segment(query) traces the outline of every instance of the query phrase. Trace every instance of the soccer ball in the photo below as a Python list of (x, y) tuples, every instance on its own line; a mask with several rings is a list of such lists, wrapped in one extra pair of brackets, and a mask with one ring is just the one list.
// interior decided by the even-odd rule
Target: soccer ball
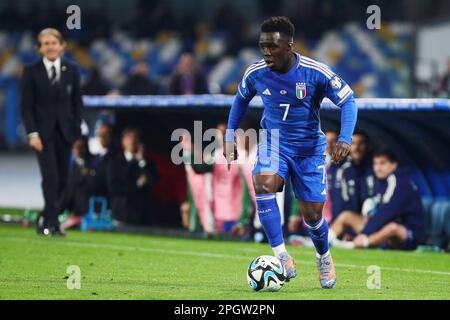
[(247, 280), (251, 288), (255, 291), (263, 292), (264, 291), (277, 291), (281, 289), (285, 282), (286, 278), (286, 271), (280, 260), (274, 256), (270, 256), (264, 255), (255, 258), (250, 264), (247, 271)]

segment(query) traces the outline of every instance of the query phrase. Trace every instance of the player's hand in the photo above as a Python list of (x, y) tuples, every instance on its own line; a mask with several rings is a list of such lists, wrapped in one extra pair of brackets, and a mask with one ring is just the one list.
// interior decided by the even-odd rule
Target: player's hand
[(143, 144), (139, 144), (137, 152), (135, 156), (136, 160), (139, 161), (144, 160), (144, 148)]
[(138, 179), (136, 183), (138, 187), (143, 187), (147, 182), (147, 177), (145, 175), (141, 175)]
[(42, 152), (43, 148), (43, 145), (41, 140), (39, 136), (34, 136), (30, 138), (29, 143), (30, 147), (36, 151), (38, 152)]
[(342, 141), (339, 141), (335, 146), (332, 155), (332, 161), (338, 164), (347, 157), (349, 153), (351, 148), (350, 144), (347, 143)]
[(228, 170), (230, 170), (231, 164), (232, 161), (237, 159), (238, 157), (237, 144), (233, 141), (226, 141), (228, 142), (224, 142), (224, 149), (223, 154), (228, 164)]

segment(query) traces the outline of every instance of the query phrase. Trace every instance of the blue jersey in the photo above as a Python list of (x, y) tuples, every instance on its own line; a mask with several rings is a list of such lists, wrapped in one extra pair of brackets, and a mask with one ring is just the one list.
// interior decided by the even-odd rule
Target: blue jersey
[(359, 208), (357, 203), (356, 192), (354, 186), (350, 183), (344, 180), (344, 173), (351, 165), (351, 161), (345, 161), (344, 163), (340, 164), (331, 163), (331, 164), (327, 172), (329, 194), (331, 202), (332, 214), (332, 220), (336, 219), (339, 214), (345, 210), (349, 210), (355, 212), (359, 212)]
[(408, 169), (399, 168), (385, 179), (381, 180), (377, 179), (374, 188), (375, 200), (377, 204), (373, 214), (369, 218), (368, 222), (362, 232), (368, 235), (378, 231), (385, 225), (390, 222), (396, 222), (406, 227), (408, 232), (412, 232), (412, 238), (418, 243), (425, 241), (424, 227), (425, 223), (424, 218), (424, 214), (420, 196), (417, 188), (411, 179)]
[(239, 93), (244, 100), (249, 101), (257, 94), (261, 96), (264, 106), (264, 112), (261, 121), (262, 128), (267, 129), (270, 137), (270, 130), (279, 129), (279, 152), (293, 156), (304, 156), (321, 155), (325, 154), (326, 138), (321, 129), (319, 113), (320, 105), (324, 97), (328, 98), (339, 107), (353, 96), (353, 92), (349, 86), (327, 66), (312, 59), (295, 53), (296, 63), (288, 72), (283, 74), (271, 71), (263, 60), (253, 64), (247, 69), (239, 86)]
[(367, 155), (361, 164), (357, 164), (348, 157), (346, 162), (341, 165), (332, 164), (330, 167), (329, 176), (330, 195), (332, 200), (333, 219), (337, 217), (343, 210), (349, 210), (357, 213), (361, 212), (364, 201), (368, 198), (374, 196), (374, 187), (375, 179), (372, 166), (372, 159), (371, 155)]

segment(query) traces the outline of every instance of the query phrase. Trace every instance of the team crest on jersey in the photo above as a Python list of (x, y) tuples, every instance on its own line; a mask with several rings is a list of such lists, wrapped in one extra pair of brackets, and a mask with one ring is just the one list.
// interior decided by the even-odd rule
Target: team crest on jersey
[(302, 82), (304, 83), (296, 83), (296, 97), (299, 99), (303, 99), (306, 95), (306, 83)]

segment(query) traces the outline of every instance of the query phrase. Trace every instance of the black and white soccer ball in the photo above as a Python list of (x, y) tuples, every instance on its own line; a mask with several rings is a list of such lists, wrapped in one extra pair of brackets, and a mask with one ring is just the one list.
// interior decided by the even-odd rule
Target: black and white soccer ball
[(264, 255), (255, 258), (250, 264), (247, 271), (247, 280), (251, 288), (255, 291), (261, 292), (266, 291), (277, 291), (281, 289), (285, 282), (286, 278), (286, 271), (280, 260), (274, 256), (270, 256)]

